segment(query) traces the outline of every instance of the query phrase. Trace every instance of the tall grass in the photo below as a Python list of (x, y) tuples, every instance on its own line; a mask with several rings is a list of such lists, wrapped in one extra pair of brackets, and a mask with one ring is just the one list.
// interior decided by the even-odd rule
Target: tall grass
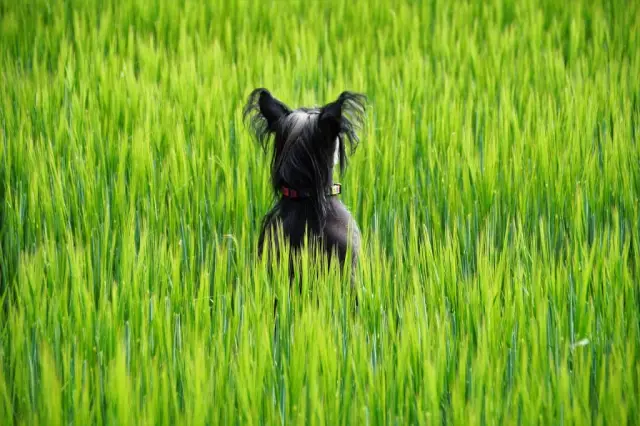
[[(448, 2), (355, 2), (282, 0), (277, 2), (136, 0), (102, 1), (0, 1), (0, 418), (3, 424), (615, 424), (637, 424), (640, 416), (640, 10), (637, 2), (574, 0), (564, 5), (548, 0)], [(354, 314), (343, 282), (333, 269), (317, 280), (305, 273), (302, 294), (289, 290), (284, 266), (264, 264), (255, 254), (259, 221), (273, 199), (268, 184), (268, 157), (259, 150), (242, 123), (241, 108), (250, 90), (262, 85), (291, 106), (330, 102), (345, 88), (369, 95), (368, 123), (345, 176), (342, 196), (363, 229), (364, 245), (358, 272), (360, 310)], [(273, 318), (273, 297), (280, 298), (280, 317)]]

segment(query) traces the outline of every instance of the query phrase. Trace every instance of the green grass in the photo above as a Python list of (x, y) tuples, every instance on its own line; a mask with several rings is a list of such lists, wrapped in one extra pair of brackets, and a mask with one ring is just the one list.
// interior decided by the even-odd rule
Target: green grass
[[(39, 1), (0, 0), (0, 418), (3, 424), (222, 424), (637, 424), (640, 414), (640, 13), (639, 2), (556, 1), (397, 2), (280, 1), (276, 2), (139, 0)], [(242, 122), (241, 109), (251, 89), (263, 85), (292, 107), (330, 102), (344, 89), (366, 92), (370, 104), (361, 143), (343, 179), (343, 198), (361, 226), (364, 242), (358, 272), (360, 311), (354, 314), (335, 269), (313, 281), (305, 274), (303, 295), (288, 290), (285, 270), (255, 260), (259, 221), (271, 203), (268, 162)], [(280, 297), (281, 314), (276, 328), (272, 312), (274, 295)]]

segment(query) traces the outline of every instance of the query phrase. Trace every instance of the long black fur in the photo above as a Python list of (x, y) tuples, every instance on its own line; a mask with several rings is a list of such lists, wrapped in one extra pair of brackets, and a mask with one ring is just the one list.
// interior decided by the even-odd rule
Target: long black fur
[[(334, 101), (322, 107), (292, 109), (272, 96), (268, 89), (258, 88), (250, 94), (243, 112), (245, 118), (264, 150), (268, 149), (269, 143), (273, 141), (271, 164), (271, 184), (277, 201), (263, 219), (258, 245), (259, 255), (272, 245), (265, 245), (270, 237), (278, 248), (277, 233), (279, 229), (294, 253), (302, 247), (306, 234), (310, 241), (317, 242), (330, 259), (336, 253), (343, 268), (347, 259), (348, 249), (351, 248), (352, 282), (360, 244), (360, 232), (355, 221), (347, 209), (338, 198), (326, 195), (333, 182), (334, 156), (338, 151), (340, 172), (344, 172), (347, 164), (347, 143), (351, 154), (355, 152), (359, 140), (357, 132), (361, 129), (364, 119), (366, 97), (361, 94), (345, 91)], [(283, 186), (300, 191), (309, 191), (310, 197), (296, 200), (283, 197), (280, 191)]]

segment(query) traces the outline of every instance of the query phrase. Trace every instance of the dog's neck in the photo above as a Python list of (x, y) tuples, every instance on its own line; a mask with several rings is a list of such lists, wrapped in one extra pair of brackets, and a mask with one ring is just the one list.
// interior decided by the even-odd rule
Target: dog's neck
[[(303, 200), (304, 199), (313, 200), (319, 198), (313, 196), (317, 189), (312, 186), (304, 187), (295, 184), (291, 184), (287, 182), (283, 182), (277, 189), (280, 193), (282, 198), (289, 199)], [(334, 171), (340, 160), (340, 151), (339, 140), (336, 138), (336, 146), (333, 157), (333, 163), (329, 169), (327, 180), (323, 190), (325, 195), (330, 197), (340, 194), (342, 185), (334, 183), (333, 176)]]
[[(321, 197), (314, 197), (314, 190), (310, 189), (299, 189), (285, 184), (285, 185), (280, 186), (279, 191), (281, 195), (281, 199), (300, 200), (307, 200), (313, 202)], [(324, 193), (325, 197), (332, 197), (341, 194), (341, 183), (334, 183), (331, 181), (329, 185), (324, 188)]]

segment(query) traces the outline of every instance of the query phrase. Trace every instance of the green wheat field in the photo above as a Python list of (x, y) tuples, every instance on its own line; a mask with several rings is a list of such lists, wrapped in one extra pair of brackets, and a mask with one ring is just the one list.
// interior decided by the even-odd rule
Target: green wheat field
[[(0, 0), (0, 423), (4, 425), (200, 425), (233, 424), (367, 425), (638, 424), (640, 420), (640, 2), (575, 0), (397, 1), (278, 0), (274, 2), (169, 0)], [(335, 268), (324, 271), (303, 255), (299, 273), (302, 292), (290, 288), (285, 267), (259, 259), (256, 252), (260, 221), (274, 200), (269, 183), (269, 155), (260, 149), (243, 121), (242, 108), (252, 88), (265, 87), (292, 108), (330, 103), (345, 89), (368, 95), (366, 123), (342, 181), (343, 199), (362, 229), (363, 243), (357, 275), (358, 311), (354, 310), (348, 284)], [(273, 313), (274, 297), (280, 299), (277, 319)]]

